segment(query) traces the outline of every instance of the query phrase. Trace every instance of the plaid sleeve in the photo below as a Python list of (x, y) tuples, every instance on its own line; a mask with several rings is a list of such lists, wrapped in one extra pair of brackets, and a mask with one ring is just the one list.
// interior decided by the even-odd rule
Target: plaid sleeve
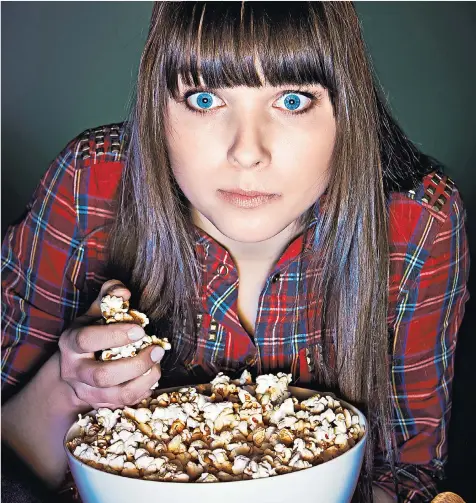
[[(440, 221), (431, 216), (426, 221), (418, 243), (413, 243), (410, 263), (418, 266), (419, 260), (423, 261), (419, 272), (402, 292), (397, 308), (392, 369), (393, 402), (395, 409), (395, 420), (394, 427), (397, 439), (399, 458), (397, 468), (400, 502), (428, 502), (437, 494), (436, 480), (443, 478), (447, 454), (447, 436), (451, 410), (451, 395), (457, 334), (463, 317), (465, 304), (469, 297), (466, 285), (469, 272), (469, 253), (464, 224), (465, 214), (459, 194), (456, 189), (448, 202), (446, 218)], [(395, 487), (390, 470), (383, 464), (376, 469), (375, 483), (395, 498)]]
[(26, 214), (22, 221), (8, 229), (2, 247), (2, 399), (4, 401), (26, 383), (32, 374), (56, 351), (58, 339), (65, 326), (75, 317), (81, 302), (81, 291), (84, 280), (83, 263), (84, 250), (79, 232), (75, 192), (77, 140), (73, 140), (53, 162), (39, 184), (26, 210)]

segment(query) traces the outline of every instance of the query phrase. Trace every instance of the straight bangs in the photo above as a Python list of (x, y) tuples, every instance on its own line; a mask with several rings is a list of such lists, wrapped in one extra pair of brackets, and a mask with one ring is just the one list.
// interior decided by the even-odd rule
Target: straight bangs
[(211, 89), (240, 86), (259, 87), (264, 85), (279, 86), (288, 84), (303, 85), (319, 84), (328, 89), (332, 98), (336, 88), (328, 32), (324, 23), (326, 17), (319, 4), (311, 8), (308, 2), (287, 3), (281, 9), (277, 3), (263, 2), (176, 2), (173, 7), (169, 4), (165, 7), (174, 20), (165, 27), (155, 27), (159, 30), (170, 29), (169, 33), (162, 36), (170, 42), (160, 49), (163, 57), (159, 75), (166, 80), (161, 83), (173, 97), (177, 99), (179, 76), (186, 86), (199, 87), (203, 85)]

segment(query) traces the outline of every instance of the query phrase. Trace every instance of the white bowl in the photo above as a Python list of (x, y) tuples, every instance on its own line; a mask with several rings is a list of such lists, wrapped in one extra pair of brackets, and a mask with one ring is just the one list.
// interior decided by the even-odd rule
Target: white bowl
[[(67, 442), (80, 435), (80, 427), (75, 423), (66, 433), (64, 445), (67, 455), (69, 465), (83, 503), (202, 503), (288, 503), (306, 501), (316, 501), (328, 503), (349, 503), (353, 495), (361, 469), (367, 437), (367, 423), (363, 414), (357, 409), (339, 398), (342, 405), (348, 408), (359, 416), (360, 423), (365, 429), (365, 434), (354, 446), (341, 455), (331, 460), (307, 469), (268, 478), (229, 482), (203, 483), (159, 482), (130, 478), (105, 472), (91, 467), (74, 457), (66, 446)], [(300, 400), (306, 399), (318, 392), (290, 386), (289, 391)], [(168, 392), (182, 388), (178, 387), (160, 391)], [(334, 396), (331, 393), (320, 393)]]

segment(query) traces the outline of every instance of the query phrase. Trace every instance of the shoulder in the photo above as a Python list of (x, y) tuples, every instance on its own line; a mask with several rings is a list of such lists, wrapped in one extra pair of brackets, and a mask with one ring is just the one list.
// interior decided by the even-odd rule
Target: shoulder
[(128, 144), (128, 137), (127, 122), (121, 122), (87, 129), (81, 133), (70, 143), (70, 147), (77, 165), (79, 169), (87, 168), (97, 164), (102, 164), (110, 162), (124, 162), (126, 156)]
[(439, 283), (434, 279), (440, 277), (428, 273), (424, 275), (425, 281), (422, 282), (421, 271), (438, 271), (439, 275), (451, 269), (450, 265), (458, 263), (461, 267), (461, 282), (466, 277), (468, 253), (465, 235), (465, 212), (460, 194), (453, 180), (439, 170), (423, 176), (412, 188), (405, 192), (394, 192), (390, 194), (389, 206), (390, 299), (393, 307), (402, 291), (419, 291), (414, 286), (419, 285), (423, 289)]
[(80, 197), (86, 195), (99, 198), (111, 199), (114, 195), (121, 178), (127, 155), (129, 137), (127, 123), (122, 122), (86, 129), (70, 141), (54, 161), (53, 166), (68, 171), (74, 188), (75, 196)]
[(53, 162), (42, 180), (41, 184), (46, 192), (55, 195), (54, 199), (59, 203), (63, 200), (67, 200), (70, 207), (74, 209), (79, 229), (84, 235), (112, 220), (116, 210), (116, 197), (126, 160), (128, 145), (128, 131), (126, 123), (117, 123), (88, 129), (79, 134), (69, 142)]
[(426, 239), (427, 242), (439, 232), (450, 224), (455, 215), (459, 218), (463, 218), (464, 210), (460, 194), (453, 180), (441, 171), (435, 171), (422, 177), (410, 190), (403, 192), (391, 192), (389, 198), (389, 220), (390, 242), (399, 241), (421, 243)]

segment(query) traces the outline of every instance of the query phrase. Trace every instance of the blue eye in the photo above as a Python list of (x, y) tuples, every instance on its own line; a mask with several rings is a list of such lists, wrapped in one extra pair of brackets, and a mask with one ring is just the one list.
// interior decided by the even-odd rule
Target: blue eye
[(303, 111), (312, 101), (311, 99), (302, 94), (290, 93), (285, 93), (276, 103), (278, 107), (284, 107), (286, 111), (292, 111), (290, 112), (299, 111)]
[[(279, 99), (275, 102), (273, 106), (281, 109), (285, 112), (292, 113), (296, 115), (305, 112), (312, 107), (314, 102), (318, 101), (319, 97), (311, 93), (300, 91), (293, 91), (289, 90), (284, 92)], [(223, 107), (225, 104), (219, 97), (212, 93), (207, 91), (196, 91), (190, 90), (185, 95), (185, 103), (190, 110), (200, 113), (206, 113), (214, 109)]]
[(292, 94), (291, 95), (287, 95), (284, 101), (285, 106), (290, 110), (295, 110), (300, 107), (299, 106), (301, 102), (299, 96)]
[(192, 108), (198, 111), (207, 110), (211, 108), (215, 108), (223, 103), (219, 98), (211, 93), (207, 92), (201, 92), (190, 95), (187, 99), (187, 101)]
[(201, 107), (206, 109), (211, 107), (213, 100), (212, 96), (208, 93), (202, 93), (198, 95), (197, 100), (197, 104)]

